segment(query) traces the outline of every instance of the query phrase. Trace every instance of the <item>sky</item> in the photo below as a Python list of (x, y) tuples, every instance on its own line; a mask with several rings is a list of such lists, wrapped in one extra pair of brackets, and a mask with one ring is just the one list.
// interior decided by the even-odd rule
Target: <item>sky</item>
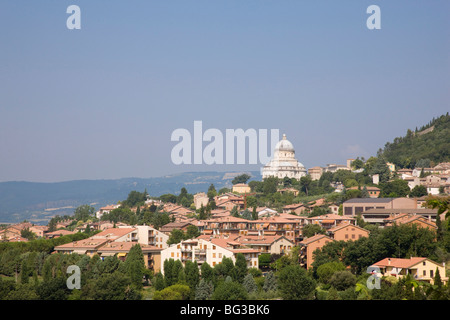
[[(294, 144), (297, 159), (307, 168), (333, 163), (344, 164), (348, 158), (371, 157), (389, 141), (427, 123), (450, 110), (450, 4), (449, 0), (417, 1), (362, 1), (178, 0), (166, 1), (144, 0), (122, 1), (77, 0), (41, 1), (9, 0), (0, 3), (0, 181), (23, 181), (50, 182), (85, 179), (114, 179), (126, 177), (155, 177), (181, 172), (259, 170), (262, 165), (239, 165), (173, 164), (171, 152), (177, 142), (171, 141), (173, 131), (182, 127), (193, 134), (194, 121), (202, 121), (203, 131), (212, 128), (224, 132), (228, 129), (279, 129)], [(365, 12), (370, 5), (379, 5), (381, 29), (370, 30), (365, 22), (372, 14)], [(77, 5), (81, 10), (80, 29), (69, 30), (66, 23), (72, 14), (66, 11), (70, 5)]]

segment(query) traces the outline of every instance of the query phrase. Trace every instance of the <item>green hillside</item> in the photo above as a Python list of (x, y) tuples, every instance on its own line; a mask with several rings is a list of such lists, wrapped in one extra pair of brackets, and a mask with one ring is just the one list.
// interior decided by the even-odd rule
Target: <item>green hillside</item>
[(437, 118), (434, 118), (426, 125), (418, 129), (412, 130), (408, 129), (406, 136), (395, 138), (393, 142), (388, 142), (381, 151), (386, 160), (393, 163), (400, 168), (429, 167), (437, 164), (441, 162), (446, 162), (450, 161), (450, 117), (448, 113)]

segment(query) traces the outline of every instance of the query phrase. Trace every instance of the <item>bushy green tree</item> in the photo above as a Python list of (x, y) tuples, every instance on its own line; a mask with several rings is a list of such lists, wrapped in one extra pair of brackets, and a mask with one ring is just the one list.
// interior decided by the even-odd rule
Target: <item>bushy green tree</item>
[(195, 300), (207, 300), (211, 298), (211, 297), (214, 292), (214, 287), (211, 281), (208, 281), (204, 279), (201, 279), (196, 288), (195, 293)]
[(281, 294), (283, 299), (290, 300), (308, 300), (313, 298), (316, 285), (315, 280), (310, 277), (307, 273), (305, 269), (298, 265), (290, 265), (280, 270), (278, 277), (278, 283)]
[(245, 300), (248, 298), (248, 294), (246, 290), (242, 284), (232, 281), (225, 281), (220, 284), (214, 291), (213, 295), (211, 297), (212, 300)]
[(247, 274), (244, 278), (242, 283), (243, 283), (244, 288), (246, 289), (248, 293), (252, 293), (257, 291), (258, 287), (252, 275), (251, 274)]
[(128, 254), (124, 264), (124, 267), (130, 279), (132, 284), (137, 288), (142, 288), (142, 285), (144, 274), (145, 265), (144, 258), (140, 244), (135, 244), (137, 245), (132, 246)]

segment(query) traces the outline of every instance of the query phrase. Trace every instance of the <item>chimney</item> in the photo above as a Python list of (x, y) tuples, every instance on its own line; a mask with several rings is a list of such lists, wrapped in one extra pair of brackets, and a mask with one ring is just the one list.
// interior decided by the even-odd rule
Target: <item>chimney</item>
[(391, 265), (391, 260), (392, 259), (388, 258), (388, 265)]

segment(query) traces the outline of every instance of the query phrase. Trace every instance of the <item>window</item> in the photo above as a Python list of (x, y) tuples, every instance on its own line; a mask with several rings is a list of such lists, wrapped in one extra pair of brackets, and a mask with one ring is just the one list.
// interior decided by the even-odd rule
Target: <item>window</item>
[(426, 270), (423, 270), (423, 276), (426, 276)]
[(214, 258), (216, 258), (216, 253), (213, 253), (212, 256)]
[(352, 239), (355, 239), (355, 234), (352, 234)]
[(345, 239), (348, 239), (348, 234), (345, 234)]
[(430, 270), (430, 278), (433, 278), (433, 270)]
[(174, 256), (174, 252), (171, 252), (171, 256), (173, 259)]
[(345, 207), (344, 210), (344, 214), (347, 215), (352, 215), (353, 213), (352, 207)]

